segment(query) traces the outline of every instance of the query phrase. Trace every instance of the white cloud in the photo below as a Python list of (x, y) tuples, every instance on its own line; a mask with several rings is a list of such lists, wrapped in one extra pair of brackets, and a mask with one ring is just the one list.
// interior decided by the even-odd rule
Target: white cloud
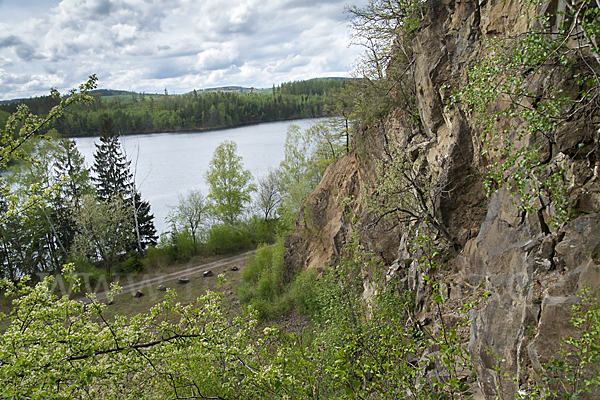
[(0, 67), (9, 67), (13, 66), (13, 63), (11, 59), (10, 58), (2, 57), (0, 55)]
[(220, 70), (235, 67), (240, 63), (239, 56), (239, 52), (232, 43), (225, 43), (225, 44), (209, 48), (206, 50), (198, 54), (198, 61), (197, 66), (200, 71)]
[[(158, 92), (167, 87), (172, 94), (210, 86), (235, 85), (266, 87), (286, 81), (311, 78), (317, 76), (345, 75), (361, 49), (348, 48), (349, 37), (343, 12), (346, 1), (336, 0), (63, 0), (56, 1), (42, 13), (38, 8), (30, 19), (13, 4), (0, 3), (0, 32), (12, 32), (0, 37), (0, 67), (5, 75), (0, 75), (0, 99), (46, 94), (50, 83), (64, 90), (77, 85), (92, 73), (98, 74), (100, 87)], [(5, 9), (18, 16), (17, 20), (2, 16)]]

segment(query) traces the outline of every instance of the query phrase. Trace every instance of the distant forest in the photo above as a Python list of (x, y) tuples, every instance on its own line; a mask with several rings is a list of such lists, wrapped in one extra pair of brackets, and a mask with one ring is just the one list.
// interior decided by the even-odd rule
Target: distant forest
[[(106, 114), (112, 119), (115, 130), (121, 134), (186, 131), (224, 128), (256, 123), (303, 118), (319, 117), (332, 115), (335, 107), (335, 96), (347, 85), (347, 79), (317, 79), (284, 83), (268, 92), (243, 89), (239, 91), (195, 91), (182, 95), (162, 95), (103, 90), (93, 93), (93, 103), (88, 105), (80, 105), (70, 109), (60, 118), (52, 123), (49, 128), (54, 128), (66, 137), (90, 136), (97, 135), (101, 118)], [(43, 115), (60, 101), (49, 96), (20, 100), (19, 102), (27, 105), (34, 114)], [(18, 103), (0, 104), (0, 120), (14, 112)]]

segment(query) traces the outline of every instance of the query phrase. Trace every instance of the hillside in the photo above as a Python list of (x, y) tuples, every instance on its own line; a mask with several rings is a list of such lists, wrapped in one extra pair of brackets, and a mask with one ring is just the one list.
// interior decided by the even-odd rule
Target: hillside
[[(531, 393), (547, 371), (545, 364), (556, 359), (565, 337), (582, 335), (570, 321), (573, 306), (579, 302), (580, 289), (600, 286), (600, 170), (598, 80), (577, 79), (583, 75), (597, 76), (599, 69), (597, 52), (575, 53), (578, 45), (567, 35), (560, 48), (558, 40), (536, 61), (534, 40), (545, 41), (535, 30), (558, 32), (560, 15), (547, 2), (537, 8), (515, 1), (484, 1), (427, 1), (426, 15), (414, 37), (396, 39), (396, 51), (411, 49), (407, 61), (398, 56), (387, 65), (389, 110), (363, 125), (353, 138), (354, 151), (329, 166), (321, 183), (312, 193), (291, 237), (286, 240), (286, 260), (291, 270), (320, 269), (344, 257), (348, 244), (358, 237), (358, 246), (377, 259), (377, 263), (363, 263), (364, 295), (367, 300), (384, 288), (371, 286), (375, 276), (384, 274), (387, 282), (399, 282), (400, 291), (407, 290), (414, 302), (412, 327), (439, 332), (445, 321), (460, 321), (458, 310), (477, 301), (479, 305), (469, 311), (469, 324), (462, 330), (464, 349), (467, 345), (477, 379), (470, 393), (488, 399), (514, 399), (517, 393)], [(442, 364), (431, 364), (426, 371), (427, 377), (441, 379), (449, 373)], [(414, 88), (414, 102), (402, 100), (402, 87)], [(469, 369), (457, 373), (460, 381), (472, 382)], [(541, 26), (536, 14), (550, 17), (549, 28)], [(442, 294), (445, 309), (438, 313), (436, 294)], [(598, 387), (581, 398), (599, 398)], [(584, 378), (598, 368), (579, 370)], [(562, 62), (557, 55), (577, 57)], [(425, 351), (436, 355), (437, 347)]]

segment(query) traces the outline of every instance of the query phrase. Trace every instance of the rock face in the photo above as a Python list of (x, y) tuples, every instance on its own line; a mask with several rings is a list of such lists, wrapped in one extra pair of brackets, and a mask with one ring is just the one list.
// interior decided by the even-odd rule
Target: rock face
[[(423, 313), (428, 297), (418, 271), (409, 270), (411, 256), (401, 241), (407, 238), (400, 233), (387, 233), (366, 229), (371, 217), (361, 205), (361, 187), (373, 187), (376, 181), (374, 160), (381, 154), (387, 137), (407, 149), (415, 149), (415, 162), (426, 162), (430, 176), (456, 188), (440, 202), (440, 216), (459, 248), (454, 263), (459, 277), (448, 283), (450, 299), (459, 299), (463, 294), (461, 288), (478, 287), (490, 293), (485, 306), (472, 313), (469, 348), (481, 390), (486, 399), (514, 399), (518, 390), (525, 391), (534, 381), (544, 364), (558, 356), (562, 338), (574, 333), (570, 319), (572, 306), (579, 301), (577, 294), (586, 285), (592, 288), (600, 285), (600, 183), (598, 161), (592, 151), (577, 151), (581, 144), (597, 148), (600, 131), (590, 137), (590, 131), (582, 128), (582, 121), (573, 121), (557, 128), (551, 145), (542, 148), (541, 152), (547, 160), (547, 168), (562, 168), (568, 181), (570, 219), (560, 227), (552, 226), (548, 217), (553, 207), (543, 204), (536, 215), (519, 211), (517, 199), (504, 189), (497, 190), (489, 200), (484, 197), (481, 178), (487, 166), (482, 154), (481, 128), (457, 107), (448, 106), (447, 97), (467, 82), (466, 67), (482, 55), (481, 38), (514, 35), (531, 29), (529, 19), (523, 16), (523, 3), (518, 1), (434, 0), (427, 3), (427, 16), (414, 40), (416, 103), (422, 123), (421, 133), (416, 134), (404, 123), (400, 112), (392, 112), (382, 124), (362, 133), (353, 146), (356, 150), (329, 166), (322, 181), (309, 198), (293, 235), (286, 239), (286, 261), (291, 269), (320, 268), (329, 265), (342, 256), (351, 230), (358, 229), (360, 246), (377, 255), (383, 266), (406, 276), (408, 286), (418, 297), (416, 313), (426, 319)], [(352, 227), (348, 215), (356, 216), (358, 223)], [(587, 398), (600, 398), (600, 392), (589, 394)], [(598, 115), (592, 117), (596, 124), (600, 123)], [(508, 104), (496, 104), (500, 109)]]
[[(296, 223), (295, 233), (287, 237), (285, 243), (286, 250), (285, 257), (287, 263), (292, 269), (297, 270), (304, 268), (320, 268), (336, 262), (343, 254), (348, 237), (349, 216), (353, 214), (366, 215), (362, 207), (352, 208), (353, 203), (359, 204), (361, 196), (360, 187), (373, 181), (373, 164), (369, 162), (364, 162), (359, 155), (352, 153), (331, 164), (327, 169), (321, 181), (315, 190), (310, 195)], [(372, 245), (370, 249), (382, 259), (389, 262), (396, 258), (398, 234), (393, 233), (386, 235), (379, 234), (376, 241), (368, 242)], [(356, 200), (349, 203), (348, 198)]]

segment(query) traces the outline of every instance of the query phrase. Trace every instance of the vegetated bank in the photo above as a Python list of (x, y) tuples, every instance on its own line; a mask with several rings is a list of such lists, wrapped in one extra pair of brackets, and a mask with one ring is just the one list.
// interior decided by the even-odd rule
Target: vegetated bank
[[(48, 127), (57, 129), (65, 137), (93, 136), (98, 134), (98, 127), (103, 116), (107, 115), (112, 119), (115, 130), (121, 134), (191, 131), (220, 129), (267, 122), (306, 118), (333, 116), (336, 96), (346, 86), (348, 78), (323, 78), (304, 81), (290, 82), (265, 90), (259, 90), (239, 88), (220, 88), (220, 90), (197, 90), (181, 95), (155, 95), (129, 92), (124, 95), (119, 91), (97, 91), (92, 94), (93, 100), (90, 104), (74, 106)], [(18, 101), (27, 105), (35, 115), (44, 115), (59, 101), (49, 96)], [(17, 103), (0, 105), (4, 116), (0, 115), (0, 122), (16, 109)]]

